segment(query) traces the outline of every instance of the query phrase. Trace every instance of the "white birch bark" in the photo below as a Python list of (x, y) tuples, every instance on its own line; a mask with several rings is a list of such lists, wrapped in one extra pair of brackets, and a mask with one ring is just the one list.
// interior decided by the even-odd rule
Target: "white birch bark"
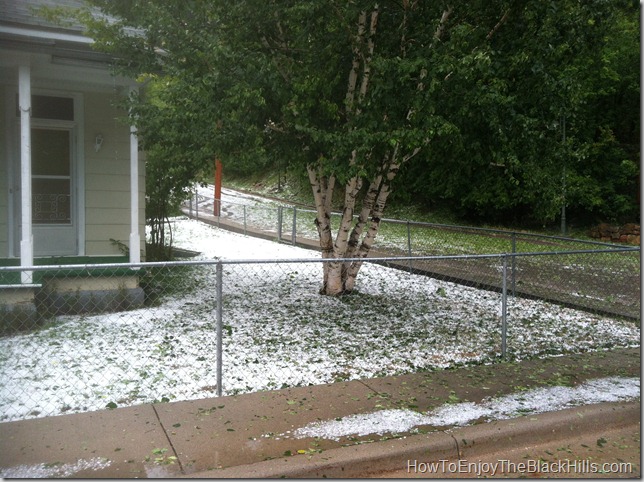
[[(314, 197), (316, 212), (316, 218), (315, 222), (318, 232), (323, 260), (333, 257), (333, 249), (332, 234), (330, 220), (331, 199), (334, 185), (334, 178), (326, 180), (320, 173), (311, 166), (307, 166), (307, 170)], [(323, 284), (321, 292), (326, 294), (329, 272), (329, 263), (323, 263)]]

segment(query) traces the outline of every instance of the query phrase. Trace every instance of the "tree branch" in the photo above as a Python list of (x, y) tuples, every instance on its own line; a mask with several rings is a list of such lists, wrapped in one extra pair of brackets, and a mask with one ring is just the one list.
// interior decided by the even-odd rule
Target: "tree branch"
[(366, 95), (370, 78), (372, 58), (375, 46), (374, 39), (376, 32), (376, 28), (379, 14), (378, 5), (376, 5), (371, 13), (371, 17), (369, 35), (367, 39), (367, 57), (363, 59), (363, 75), (359, 95), (359, 104), (363, 101)]
[[(487, 41), (491, 40), (492, 38), (501, 27), (508, 20), (511, 9), (507, 9), (501, 18), (496, 24), (488, 33), (486, 36)], [(448, 80), (453, 73), (453, 70), (445, 76), (444, 81)], [(472, 52), (474, 52), (481, 46), (477, 46), (472, 49)]]
[(453, 6), (448, 6), (446, 10), (443, 11), (442, 15), (433, 37), (434, 43), (433, 41), (429, 48), (433, 47), (435, 42), (439, 42), (441, 41), (446, 29), (446, 25), (453, 11)]
[(360, 63), (360, 44), (363, 42), (366, 22), (366, 12), (362, 11), (359, 15), (358, 26), (358, 32), (356, 36), (356, 43), (353, 49), (352, 67), (349, 73), (349, 78), (346, 99), (346, 110), (348, 115), (353, 113), (355, 94)]
[(489, 41), (499, 29), (507, 20), (509, 16), (510, 10), (509, 8), (503, 15), (501, 19), (497, 23), (491, 31), (487, 34), (486, 39), (487, 40)]

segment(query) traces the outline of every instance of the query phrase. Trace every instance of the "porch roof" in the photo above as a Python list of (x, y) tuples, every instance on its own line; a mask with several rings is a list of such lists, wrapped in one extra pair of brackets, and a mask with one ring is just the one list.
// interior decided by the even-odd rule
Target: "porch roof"
[(82, 36), (83, 26), (79, 23), (75, 22), (71, 22), (64, 26), (55, 23), (43, 17), (36, 15), (35, 11), (41, 7), (64, 8), (81, 8), (88, 5), (81, 0), (0, 0), (1, 24), (20, 26), (29, 26), (36, 27), (41, 30), (45, 30), (53, 32), (75, 32)]
[(106, 68), (114, 59), (111, 55), (93, 50), (91, 46), (94, 40), (84, 35), (84, 27), (76, 22), (70, 22), (64, 25), (60, 25), (38, 15), (38, 8), (47, 7), (81, 8), (86, 6), (82, 1), (76, 0), (0, 0), (0, 45), (8, 49), (40, 54), (47, 54), (60, 61), (83, 62), (88, 65), (93, 63), (95, 67)]

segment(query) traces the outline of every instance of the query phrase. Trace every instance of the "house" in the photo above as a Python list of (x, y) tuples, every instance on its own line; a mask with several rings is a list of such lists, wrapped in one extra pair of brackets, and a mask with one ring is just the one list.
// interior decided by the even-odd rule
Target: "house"
[(0, 318), (30, 319), (39, 309), (39, 299), (46, 299), (54, 310), (82, 311), (68, 301), (73, 298), (78, 302), (91, 297), (96, 307), (109, 309), (118, 290), (121, 305), (133, 306), (142, 303), (143, 297), (136, 270), (115, 269), (101, 272), (67, 270), (64, 274), (35, 270), (1, 271), (3, 266), (74, 265), (109, 263), (140, 262), (145, 250), (144, 222), (144, 161), (139, 152), (136, 132), (124, 121), (128, 113), (117, 107), (117, 101), (137, 88), (133, 81), (113, 75), (110, 67), (114, 58), (91, 49), (92, 40), (84, 35), (81, 25), (59, 25), (38, 14), (41, 6), (80, 7), (82, 0), (0, 0)]

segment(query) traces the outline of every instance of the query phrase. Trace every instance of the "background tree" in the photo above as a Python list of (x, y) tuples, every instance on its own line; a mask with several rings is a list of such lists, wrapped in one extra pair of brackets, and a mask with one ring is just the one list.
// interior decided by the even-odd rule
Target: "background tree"
[(639, 171), (639, 9), (633, 2), (565, 2), (526, 2), (510, 6), (503, 33), (493, 36), (486, 51), (477, 50), (480, 61), (471, 60), (455, 68), (441, 100), (441, 111), (452, 126), (447, 135), (438, 136), (400, 180), (418, 200), (433, 206), (445, 205), (474, 221), (545, 225), (554, 221), (561, 211), (565, 182), (566, 204), (578, 223), (590, 223), (600, 220), (621, 221), (638, 219), (637, 182)]

